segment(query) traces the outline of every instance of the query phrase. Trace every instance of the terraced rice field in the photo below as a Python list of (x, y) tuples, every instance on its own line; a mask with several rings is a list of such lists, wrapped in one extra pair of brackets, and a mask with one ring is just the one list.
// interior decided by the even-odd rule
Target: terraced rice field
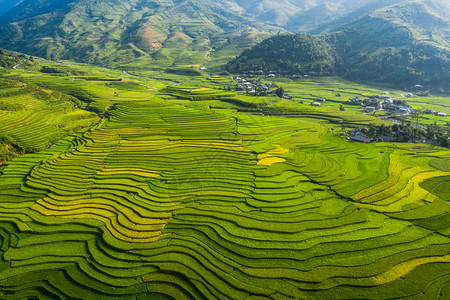
[(13, 88), (0, 88), (0, 102), (8, 109), (8, 105), (18, 108), (14, 110), (6, 109), (0, 109), (0, 135), (6, 135), (11, 137), (19, 144), (23, 147), (30, 148), (36, 150), (42, 150), (69, 133), (80, 128), (89, 126), (93, 123), (98, 122), (98, 117), (94, 114), (77, 108), (73, 103), (56, 98), (50, 91), (41, 89), (37, 87), (33, 90), (25, 88)]
[(450, 176), (448, 171), (435, 169), (428, 162), (449, 152), (442, 150), (416, 150), (388, 144), (359, 144), (334, 136), (327, 127), (300, 116), (267, 116), (222, 109), (201, 109), (175, 104), (156, 97), (149, 101), (118, 101), (107, 117), (96, 125), (61, 140), (45, 151), (12, 160), (0, 169), (0, 298), (79, 299), (380, 299), (448, 299), (450, 295), (450, 247), (448, 213), (448, 203), (419, 186), (426, 179)]

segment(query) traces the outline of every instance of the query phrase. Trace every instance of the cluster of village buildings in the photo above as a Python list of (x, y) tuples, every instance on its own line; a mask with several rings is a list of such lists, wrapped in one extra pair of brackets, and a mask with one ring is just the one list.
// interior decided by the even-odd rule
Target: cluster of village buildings
[(429, 109), (428, 109), (424, 110), (425, 115), (426, 114), (430, 114), (442, 117), (446, 117), (447, 115), (447, 113), (442, 112), (438, 111), (434, 111)]
[[(356, 105), (365, 107), (363, 111), (368, 113), (376, 111), (382, 109), (388, 111), (392, 114), (393, 113), (399, 113), (407, 115), (415, 111), (412, 107), (404, 103), (400, 103), (389, 96), (390, 95), (386, 92), (382, 94), (374, 96), (369, 99), (364, 99), (362, 100), (357, 97), (348, 100), (346, 104), (352, 105)], [(428, 114), (433, 114), (437, 116), (444, 117), (448, 114), (438, 111), (433, 111), (428, 109), (422, 112)], [(414, 95), (410, 93), (404, 94), (403, 97), (410, 98), (414, 97)]]
[[(406, 101), (397, 101), (391, 97), (388, 92), (384, 92), (381, 94), (365, 99), (360, 99), (356, 97), (348, 100), (345, 104), (359, 106), (363, 107), (363, 112), (370, 113), (380, 110), (388, 111), (388, 114), (400, 113), (406, 115), (413, 113), (415, 110), (410, 106), (406, 104)], [(248, 95), (257, 96), (276, 96), (276, 90), (279, 88), (278, 85), (272, 82), (262, 83), (259, 76), (252, 74), (243, 74), (242, 76), (238, 76), (232, 79), (237, 83), (235, 86), (235, 90), (240, 91), (245, 91)], [(319, 97), (311, 105), (316, 107), (320, 107), (326, 102), (327, 98)], [(428, 109), (422, 112), (428, 114), (432, 114), (441, 117), (447, 117), (446, 113), (438, 111), (433, 111)], [(401, 94), (401, 99), (416, 97), (411, 93)], [(274, 73), (265, 74), (268, 78), (277, 76)], [(287, 99), (292, 99), (292, 97), (286, 93), (282, 96)], [(416, 84), (415, 88), (418, 89), (423, 88), (422, 86)]]
[[(238, 83), (235, 86), (235, 90), (240, 91), (245, 91), (248, 95), (255, 96), (276, 96), (276, 90), (279, 88), (278, 85), (272, 82), (262, 83), (260, 78), (256, 77), (252, 75), (246, 75), (248, 76), (237, 77), (233, 79)], [(287, 99), (292, 99), (292, 97), (285, 93), (283, 97)], [(268, 74), (271, 75), (273, 74)]]

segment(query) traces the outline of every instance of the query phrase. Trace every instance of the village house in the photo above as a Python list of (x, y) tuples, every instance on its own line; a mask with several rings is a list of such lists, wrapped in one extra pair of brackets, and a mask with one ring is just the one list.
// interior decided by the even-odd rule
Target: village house
[(379, 99), (377, 98), (371, 98), (369, 99), (364, 99), (362, 102), (364, 106), (372, 106), (377, 107), (379, 103)]
[(243, 85), (241, 84), (237, 84), (235, 88), (237, 91), (244, 91), (245, 89)]
[(386, 99), (381, 102), (381, 104), (383, 104), (388, 105), (393, 104), (393, 99), (391, 98), (387, 99)]
[(357, 97), (350, 99), (347, 101), (348, 104), (353, 105), (362, 105), (362, 100), (361, 100)]
[(371, 138), (370, 140), (367, 136), (360, 134), (356, 134), (356, 135), (350, 138), (352, 140), (358, 142), (366, 143), (370, 143), (371, 142)]
[(406, 105), (390, 104), (385, 106), (388, 110), (400, 113), (407, 114), (408, 114), (414, 111), (415, 110), (410, 107), (412, 106)]
[(408, 108), (403, 107), (399, 109), (399, 112), (405, 114), (409, 113), (410, 112)]

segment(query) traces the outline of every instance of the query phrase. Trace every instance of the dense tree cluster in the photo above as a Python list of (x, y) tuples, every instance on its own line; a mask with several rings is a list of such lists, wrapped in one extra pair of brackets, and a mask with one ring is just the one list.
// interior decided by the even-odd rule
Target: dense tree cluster
[(24, 154), (36, 152), (41, 149), (34, 149), (20, 145), (20, 143), (10, 136), (0, 134), (0, 163), (2, 163)]
[(9, 69), (14, 67), (14, 66), (27, 59), (28, 57), (22, 54), (17, 54), (17, 55), (12, 52), (0, 48), (0, 68), (5, 68)]
[(336, 46), (342, 38), (341, 34), (332, 34), (320, 36), (301, 34), (292, 35), (287, 34), (276, 36), (265, 40), (251, 49), (245, 51), (236, 61), (232, 62), (228, 65), (229, 70), (233, 72), (241, 72), (252, 69), (257, 70), (262, 70), (266, 72), (289, 73), (301, 73), (316, 72), (322, 74), (331, 74), (335, 72), (336, 66), (336, 59), (338, 56)]
[(367, 135), (374, 141), (382, 141), (384, 137), (390, 137), (395, 142), (424, 142), (448, 148), (450, 145), (450, 128), (445, 128), (441, 127), (436, 124), (429, 124), (424, 127), (415, 126), (410, 124), (395, 124), (392, 126), (380, 125), (378, 126), (371, 124), (368, 126)]

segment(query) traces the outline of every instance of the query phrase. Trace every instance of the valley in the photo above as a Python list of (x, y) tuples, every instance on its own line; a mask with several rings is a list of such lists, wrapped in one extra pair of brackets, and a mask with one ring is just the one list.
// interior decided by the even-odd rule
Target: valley
[[(0, 72), (0, 299), (449, 299), (450, 191), (450, 96), (446, 80), (448, 57), (445, 30), (435, 30), (432, 40), (409, 36), (415, 14), (404, 14), (402, 26), (393, 25), (409, 7), (441, 7), (438, 1), (298, 1), (217, 1), (107, 0), (34, 1), (26, 0), (0, 19), (0, 48)], [(374, 22), (391, 29), (394, 37), (408, 35), (391, 48), (369, 36), (359, 46), (355, 29)], [(369, 76), (396, 60), (395, 71), (412, 75), (392, 80), (388, 71), (381, 76)], [(405, 64), (411, 46), (431, 50)], [(445, 10), (438, 13), (427, 11), (437, 23), (445, 19)], [(297, 27), (322, 35), (287, 33)], [(352, 30), (327, 34), (328, 29), (344, 26)]]
[[(331, 100), (338, 91), (342, 98), (382, 93), (383, 89), (354, 84), (339, 78), (269, 79), (289, 91), (294, 100), (250, 96), (223, 88), (236, 85), (228, 75), (174, 76), (183, 84), (175, 87), (165, 81), (125, 75), (121, 72), (69, 63), (55, 64), (36, 59), (34, 64), (10, 70), (2, 77), (11, 83), (1, 89), (2, 102), (26, 105), (16, 111), (2, 111), (2, 132), (22, 146), (35, 147), (0, 167), (0, 193), (3, 270), (0, 274), (2, 297), (77, 298), (89, 299), (143, 297), (203, 298), (290, 297), (325, 299), (339, 295), (343, 298), (379, 293), (388, 298), (436, 295), (436, 289), (441, 294), (446, 271), (448, 237), (448, 205), (435, 188), (448, 190), (448, 182), (435, 181), (450, 175), (448, 167), (430, 163), (450, 156), (448, 149), (422, 144), (385, 143), (365, 144), (346, 140), (338, 135), (356, 127), (388, 123), (355, 110), (339, 111), (337, 102), (329, 102), (318, 108), (308, 104), (321, 95)], [(42, 93), (63, 93), (75, 98), (42, 100)], [(36, 86), (38, 93), (22, 88), (16, 95), (6, 96), (19, 85)], [(64, 105), (53, 109), (50, 101), (63, 101)], [(59, 134), (59, 141), (52, 140), (52, 134)], [(441, 99), (448, 104), (449, 96)]]

